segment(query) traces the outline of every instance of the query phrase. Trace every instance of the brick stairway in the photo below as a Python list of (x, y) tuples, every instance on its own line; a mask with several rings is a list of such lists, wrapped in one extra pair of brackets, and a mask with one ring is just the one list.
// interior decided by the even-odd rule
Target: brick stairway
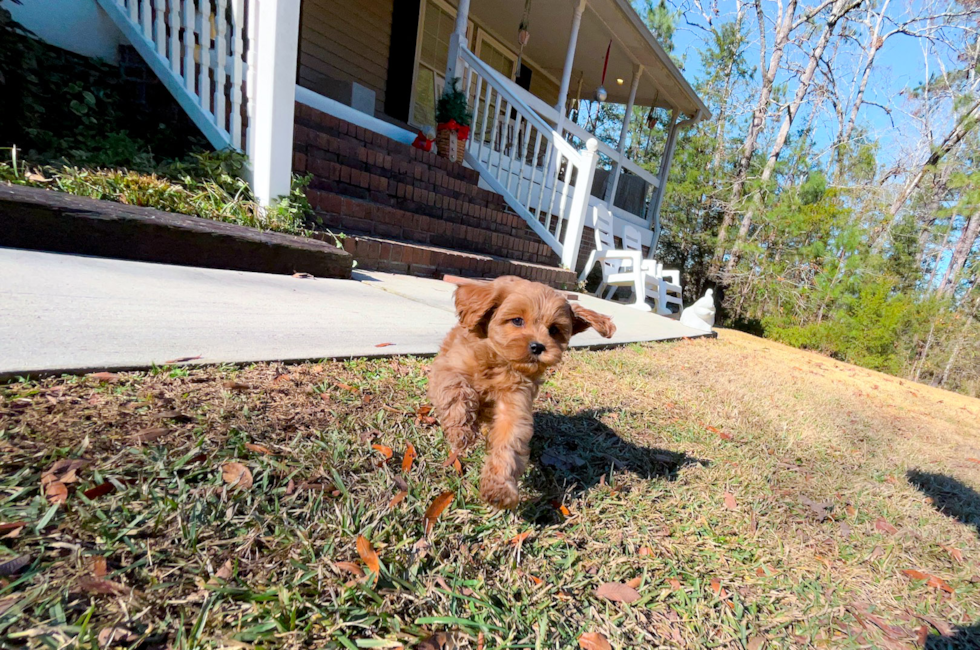
[(576, 280), (573, 272), (560, 268), (558, 256), (527, 225), (522, 218), (508, 211), (502, 196), (478, 186), (478, 172), (356, 126), (298, 103), (294, 134), (294, 172), (313, 175), (307, 194), (316, 214), (314, 227), (323, 233), (322, 238), (332, 240), (330, 233), (344, 233), (344, 248), (354, 256), (360, 269), (398, 272), (427, 277), (441, 277), (444, 273), (477, 278), (516, 275), (562, 288), (573, 288)]

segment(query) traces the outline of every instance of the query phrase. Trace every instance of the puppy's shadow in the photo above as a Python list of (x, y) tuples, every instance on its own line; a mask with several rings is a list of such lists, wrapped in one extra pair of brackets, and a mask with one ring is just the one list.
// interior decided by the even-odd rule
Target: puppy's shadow
[(536, 412), (534, 416), (534, 434), (531, 445), (531, 464), (524, 483), (540, 496), (525, 504), (520, 513), (525, 520), (540, 526), (556, 524), (562, 519), (552, 501), (576, 497), (600, 484), (604, 478), (608, 483), (611, 470), (619, 473), (625, 470), (647, 480), (673, 481), (683, 467), (693, 464), (708, 465), (708, 461), (667, 449), (640, 446), (621, 437), (599, 418), (614, 409), (586, 410), (572, 416), (549, 412)]

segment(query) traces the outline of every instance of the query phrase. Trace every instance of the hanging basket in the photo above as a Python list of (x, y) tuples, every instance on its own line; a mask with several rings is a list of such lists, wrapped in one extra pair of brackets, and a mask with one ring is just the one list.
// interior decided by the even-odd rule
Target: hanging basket
[(437, 136), (435, 141), (438, 149), (438, 155), (462, 164), (464, 155), (465, 143), (459, 136), (458, 130), (447, 124), (440, 124), (437, 130)]

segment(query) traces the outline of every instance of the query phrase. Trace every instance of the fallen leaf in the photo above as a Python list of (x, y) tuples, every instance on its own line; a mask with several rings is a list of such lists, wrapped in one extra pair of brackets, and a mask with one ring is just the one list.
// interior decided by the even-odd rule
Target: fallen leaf
[(248, 390), (252, 387), (248, 384), (235, 381), (226, 381), (222, 383), (224, 387), (231, 390)]
[(337, 568), (348, 572), (358, 577), (364, 577), (364, 573), (362, 569), (356, 564), (352, 562), (342, 561), (340, 562), (336, 562), (335, 565)]
[(424, 528), (426, 535), (430, 532), (435, 523), (438, 518), (450, 504), (454, 498), (454, 493), (451, 491), (445, 491), (436, 497), (427, 508), (424, 515)]
[(312, 274), (303, 272), (297, 272), (292, 275), (293, 278), (304, 279), (314, 279), (314, 276)]
[(964, 563), (964, 557), (961, 551), (957, 548), (951, 546), (941, 545), (942, 547), (953, 559), (959, 563)]
[(6, 523), (0, 523), (0, 535), (5, 536), (12, 533), (19, 533), (20, 529), (26, 526), (26, 522), (8, 522)]
[(105, 648), (114, 645), (129, 645), (136, 641), (139, 637), (127, 628), (120, 626), (105, 627), (99, 632), (97, 641), (100, 648)]
[(644, 546), (639, 549), (639, 555), (642, 557), (650, 556), (653, 554), (652, 549), (646, 546)]
[(511, 539), (510, 539), (508, 543), (515, 546), (521, 546), (526, 538), (531, 534), (532, 530), (527, 530), (527, 531), (520, 533)]
[(854, 517), (855, 516), (857, 511), (856, 510), (852, 505), (846, 505), (845, 510), (846, 514), (850, 517)]
[(404, 478), (400, 476), (396, 475), (393, 477), (393, 481), (396, 487), (401, 491), (408, 491), (408, 485)]
[(642, 581), (642, 577), (636, 577), (627, 582), (626, 585), (634, 589), (638, 589)]
[(183, 363), (195, 360), (201, 359), (203, 355), (192, 356), (182, 357), (163, 362), (166, 364), (172, 364)]
[(0, 564), (0, 576), (9, 576), (17, 574), (31, 563), (31, 557), (28, 555), (21, 555)]
[(636, 589), (625, 584), (619, 583), (607, 582), (599, 586), (596, 591), (596, 596), (615, 602), (632, 603), (642, 598)]
[(589, 632), (580, 636), (578, 640), (579, 648), (583, 650), (612, 650), (612, 646), (603, 634), (594, 632)]
[(385, 343), (380, 343), (375, 345), (376, 348), (381, 348), (395, 345), (394, 343), (388, 342), (383, 342)]
[(724, 504), (727, 509), (732, 510), (737, 510), (737, 503), (734, 495), (729, 492), (724, 492)]
[(910, 578), (914, 580), (926, 580), (930, 577), (929, 574), (916, 570), (908, 569), (910, 570), (903, 570), (902, 573)]
[(380, 574), (380, 561), (378, 556), (370, 542), (365, 536), (359, 534), (356, 544), (357, 552), (362, 560), (375, 575)]
[(457, 458), (453, 463), (453, 467), (455, 471), (456, 471), (458, 475), (462, 476), (463, 472), (463, 468), (460, 461)]
[(92, 556), (90, 566), (93, 575), (97, 578), (104, 578), (107, 574), (107, 562), (105, 556)]
[(79, 579), (77, 584), (80, 589), (86, 593), (95, 594), (119, 596), (129, 594), (131, 590), (126, 586), (116, 582), (97, 578), (84, 577)]
[(288, 373), (282, 373), (276, 375), (273, 379), (272, 383), (277, 384), (281, 382), (289, 380), (292, 376)]
[(250, 443), (246, 443), (245, 446), (247, 450), (257, 453), (268, 455), (275, 455), (275, 452), (268, 448), (262, 445), (258, 444)]
[(392, 508), (396, 507), (399, 504), (407, 497), (408, 493), (406, 490), (401, 490), (393, 497), (389, 503), (389, 507)]
[(287, 483), (285, 490), (285, 494), (288, 496), (293, 494), (296, 490), (296, 486), (294, 481), (291, 477)]
[(448, 633), (444, 632), (439, 632), (421, 641), (415, 650), (455, 650), (456, 645)]
[(883, 518), (878, 518), (875, 522), (875, 529), (889, 535), (892, 535), (898, 532), (898, 529), (886, 520)]
[(109, 382), (117, 380), (121, 377), (118, 374), (109, 372), (98, 372), (94, 373), (89, 373), (87, 376), (97, 380), (101, 382)]
[(916, 632), (916, 647), (925, 647), (928, 640), (929, 632), (929, 627), (925, 625), (921, 625)]
[(167, 434), (169, 429), (165, 427), (155, 427), (153, 428), (148, 428), (129, 436), (128, 441), (139, 444), (151, 442)]
[(231, 579), (233, 574), (233, 566), (230, 559), (225, 561), (208, 582), (209, 585), (216, 586)]
[(48, 483), (45, 490), (45, 495), (50, 504), (62, 504), (66, 502), (68, 495), (67, 487), (61, 481), (54, 481)]
[(151, 416), (160, 419), (171, 419), (183, 423), (193, 422), (194, 418), (184, 413), (174, 410), (167, 410), (156, 413)]
[(413, 462), (416, 456), (416, 451), (414, 447), (411, 443), (408, 443), (407, 448), (403, 456), (402, 465), (402, 471), (407, 474), (411, 471)]
[(359, 393), (360, 389), (356, 387), (343, 383), (337, 383), (336, 386), (344, 390), (354, 393)]
[(527, 577), (536, 585), (540, 585), (544, 583), (542, 579), (530, 574), (527, 574)]
[(833, 506), (833, 502), (817, 502), (805, 496), (801, 496), (799, 501), (809, 508), (819, 521), (824, 521), (830, 517), (830, 510)]
[(372, 449), (376, 450), (384, 456), (386, 460), (390, 460), (392, 458), (393, 452), (392, 448), (383, 445), (377, 444), (371, 445)]
[(672, 590), (676, 591), (681, 589), (681, 585), (680, 581), (675, 578), (668, 579), (668, 583), (672, 589)]
[(561, 504), (558, 509), (561, 514), (566, 518), (571, 517), (571, 513), (569, 509), (563, 504)]
[(222, 479), (230, 486), (239, 489), (250, 489), (253, 484), (253, 478), (249, 469), (243, 464), (236, 462), (222, 464)]
[(977, 464), (980, 464), (980, 459), (974, 458), (967, 458), (966, 460), (969, 462)]
[(938, 576), (930, 575), (926, 585), (943, 591), (949, 593), (954, 593), (954, 591), (950, 585), (940, 578)]
[(757, 636), (749, 639), (746, 646), (746, 650), (762, 650), (765, 644), (765, 638)]

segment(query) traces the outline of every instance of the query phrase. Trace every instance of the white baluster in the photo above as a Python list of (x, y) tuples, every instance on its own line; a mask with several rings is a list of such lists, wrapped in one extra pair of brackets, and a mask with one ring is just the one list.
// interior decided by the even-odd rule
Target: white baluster
[[(556, 147), (554, 160), (555, 164), (555, 172), (553, 185), (550, 198), (547, 204), (547, 219), (546, 228), (551, 233), (550, 225), (554, 209), (554, 202), (558, 187), (561, 168), (561, 163), (564, 156), (558, 152)], [(559, 221), (559, 229), (562, 216), (560, 209), (558, 215)], [(567, 184), (568, 173), (566, 168), (566, 177), (564, 183)]]
[(242, 137), (242, 130), (243, 120), (241, 108), (242, 100), (242, 93), (243, 51), (244, 41), (242, 33), (245, 23), (244, 0), (233, 0), (233, 28), (234, 32), (233, 47), (233, 59), (231, 100), (232, 104), (231, 119), (232, 142), (234, 147), (243, 148)]
[(184, 44), (184, 63), (183, 74), (186, 88), (191, 94), (195, 94), (195, 80), (196, 76), (195, 63), (195, 30), (194, 25), (196, 18), (195, 8), (193, 0), (184, 0), (184, 28), (183, 32)]
[(143, 35), (147, 40), (152, 42), (152, 11), (149, 0), (140, 0), (140, 16)]
[(503, 163), (507, 146), (507, 132), (509, 127), (510, 117), (510, 104), (508, 100), (498, 95), (501, 104), (500, 108), (504, 109), (501, 111), (502, 119), (499, 128), (499, 136), (500, 146), (497, 169), (495, 175), (498, 180), (502, 180)]
[(167, 45), (166, 30), (164, 20), (164, 11), (167, 0), (153, 0), (153, 6), (155, 22), (154, 27), (154, 40), (157, 52), (162, 58), (166, 58), (166, 49)]
[(211, 38), (211, 0), (200, 0), (200, 65), (199, 94), (201, 107), (207, 112), (211, 113), (211, 79), (210, 60)]
[(515, 198), (520, 202), (520, 197), (523, 180), (523, 172), (526, 166), (527, 162), (526, 158), (529, 145), (529, 140), (531, 136), (531, 125), (529, 121), (525, 119), (524, 131), (523, 138), (521, 138), (521, 148), (519, 160), (517, 184), (514, 194)]
[(118, 0), (122, 6), (128, 6), (129, 14), (131, 22), (135, 25), (139, 25), (138, 4), (139, 0)]
[(568, 191), (571, 186), (570, 182), (573, 170), (572, 161), (566, 158), (567, 160), (558, 213), (559, 220), (555, 229), (555, 236), (560, 242), (562, 239), (562, 226), (568, 217), (566, 214), (566, 207), (568, 203)]
[[(542, 168), (541, 187), (538, 198), (537, 217), (541, 220), (542, 209), (544, 204), (544, 197), (547, 189), (548, 171), (550, 168), (552, 157), (555, 152), (555, 147), (549, 135), (544, 142), (546, 142), (545, 163)], [(550, 206), (548, 206), (548, 212), (550, 213)]]
[(171, 71), (179, 77), (180, 73), (180, 63), (181, 57), (179, 37), (180, 23), (179, 14), (180, 4), (180, 0), (167, 0), (169, 12), (168, 14), (170, 35), (169, 42), (169, 57), (171, 65)]
[(479, 133), (477, 134), (479, 138), (479, 148), (476, 154), (478, 160), (482, 160), (482, 154), (485, 147), (486, 135), (488, 124), (488, 115), (491, 99), (492, 87), (488, 79), (482, 78), (484, 85), (484, 104), (482, 118), (479, 124)]
[(257, 66), (256, 58), (257, 46), (257, 31), (258, 5), (261, 0), (245, 0), (247, 27), (247, 49), (242, 49), (246, 66), (247, 81), (245, 88), (245, 102), (247, 115), (246, 132), (246, 153), (250, 157), (254, 154), (252, 138), (255, 115), (255, 93)]
[(533, 192), (535, 174), (537, 170), (537, 164), (542, 136), (541, 132), (535, 129), (535, 144), (530, 166), (530, 172), (528, 182), (527, 196), (524, 202), (530, 208), (532, 190)]
[(227, 131), (226, 124), (226, 79), (225, 68), (228, 51), (227, 42), (227, 25), (226, 21), (227, 7), (226, 0), (218, 0), (216, 19), (217, 23), (217, 34), (215, 42), (215, 50), (217, 59), (215, 89), (216, 94), (215, 101), (215, 113), (217, 124), (221, 130)]

